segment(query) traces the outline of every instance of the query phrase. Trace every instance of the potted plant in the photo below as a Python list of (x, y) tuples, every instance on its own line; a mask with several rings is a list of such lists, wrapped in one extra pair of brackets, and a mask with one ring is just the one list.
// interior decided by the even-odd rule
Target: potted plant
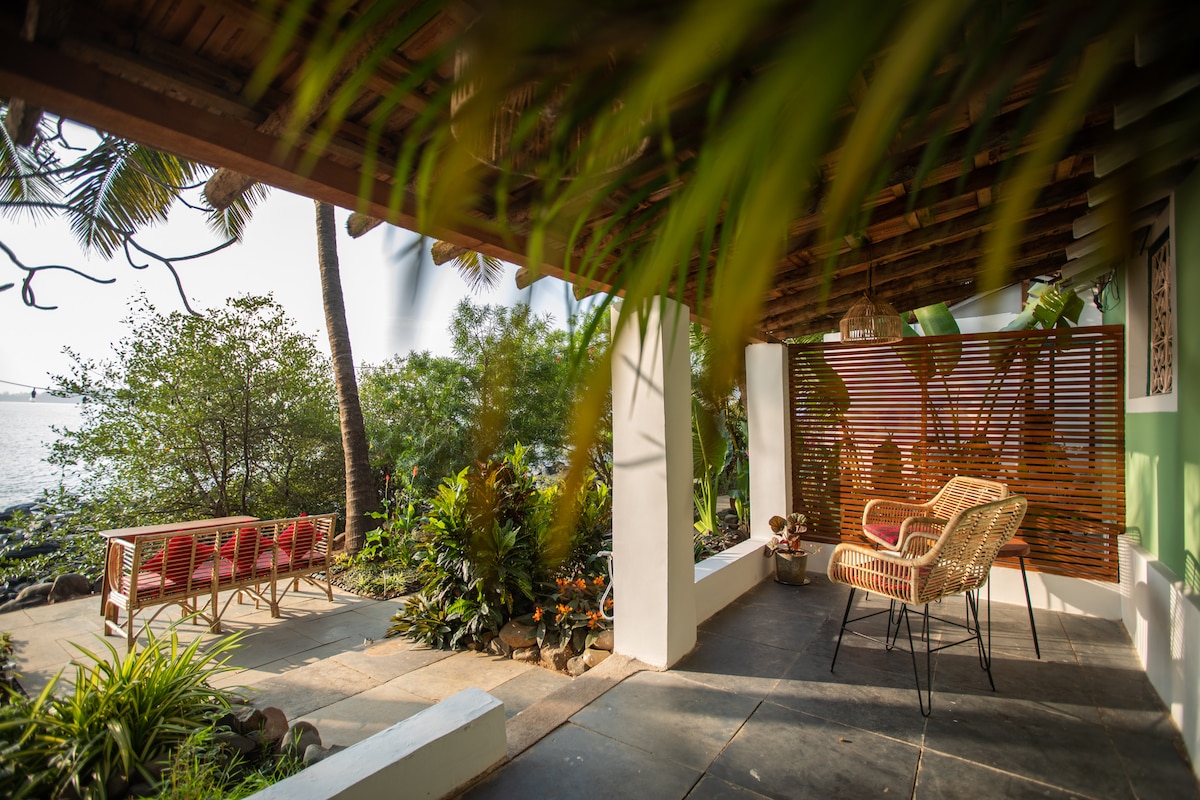
[(807, 583), (807, 561), (809, 553), (801, 547), (801, 535), (806, 532), (806, 517), (802, 514), (794, 512), (787, 517), (773, 516), (768, 523), (775, 535), (764, 547), (764, 557), (775, 556), (776, 581), (790, 585), (803, 585)]

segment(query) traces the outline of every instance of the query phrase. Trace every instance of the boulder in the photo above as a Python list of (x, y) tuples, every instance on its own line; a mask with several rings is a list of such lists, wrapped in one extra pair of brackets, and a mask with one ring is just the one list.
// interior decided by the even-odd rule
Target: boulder
[(91, 593), (91, 584), (87, 577), (78, 573), (65, 573), (56, 578), (48, 595), (48, 602), (52, 603), (64, 601), (80, 596), (85, 596)]
[(0, 613), (5, 613), (42, 605), (46, 603), (46, 598), (40, 595), (36, 595), (21, 599), (12, 599), (0, 605)]
[(611, 651), (603, 650), (592, 647), (588, 647), (581, 657), (586, 665), (588, 669), (594, 668), (612, 655)]
[(258, 743), (248, 737), (233, 731), (220, 731), (214, 734), (213, 739), (227, 749), (242, 756), (248, 756), (255, 752), (258, 747)]
[(539, 647), (535, 646), (519, 648), (513, 650), (511, 656), (514, 661), (525, 663), (536, 664), (540, 662), (541, 655)]
[(608, 629), (601, 632), (591, 646), (594, 649), (607, 651), (611, 653), (614, 647), (614, 633), (612, 629)]
[(266, 723), (264, 712), (252, 706), (246, 705), (238, 708), (231, 712), (230, 716), (234, 717), (235, 725), (229, 726), (240, 733), (245, 734), (251, 731), (261, 731)]
[(333, 745), (326, 747), (315, 744), (310, 744), (304, 751), (302, 759), (303, 763), (307, 766), (323, 760), (329, 756), (346, 749), (344, 745)]
[(506, 643), (499, 636), (490, 640), (487, 646), (487, 652), (502, 657), (510, 657), (514, 649)]
[(53, 587), (53, 583), (38, 583), (23, 588), (18, 594), (16, 598), (18, 601), (33, 597), (46, 598), (50, 593)]
[(569, 675), (573, 677), (578, 677), (587, 671), (588, 667), (583, 656), (576, 656), (569, 659), (566, 666), (566, 670)]
[(540, 663), (544, 667), (558, 671), (565, 671), (567, 666), (567, 662), (575, 655), (568, 642), (554, 647), (542, 647)]
[(276, 707), (267, 707), (262, 709), (264, 721), (261, 731), (261, 740), (273, 746), (284, 738), (289, 729), (287, 718), (283, 711)]
[(280, 752), (291, 752), (299, 756), (303, 754), (309, 746), (314, 745), (321, 746), (321, 740), (318, 730), (313, 724), (305, 721), (300, 721), (293, 724), (277, 747)]
[(499, 638), (511, 649), (525, 648), (537, 644), (536, 635), (536, 627), (531, 618), (517, 618), (509, 621), (500, 631)]

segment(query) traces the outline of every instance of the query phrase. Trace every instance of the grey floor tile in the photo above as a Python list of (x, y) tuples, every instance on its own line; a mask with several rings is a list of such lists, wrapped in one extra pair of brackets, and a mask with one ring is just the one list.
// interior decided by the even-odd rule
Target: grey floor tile
[(259, 707), (276, 706), (284, 710), (290, 718), (304, 716), (318, 709), (335, 703), (379, 685), (377, 681), (333, 660), (293, 669), (253, 684), (252, 704)]
[(552, 692), (571, 683), (571, 678), (560, 673), (542, 668), (535, 668), (518, 675), (488, 690), (489, 694), (503, 702), (506, 718), (511, 718), (532, 704), (540, 700)]
[(971, 762), (927, 752), (923, 756), (918, 774), (914, 800), (955, 800), (972, 797), (1004, 798), (1008, 800), (1023, 800), (1027, 798), (1051, 798), (1065, 800), (1081, 796), (1056, 787), (1038, 783), (1010, 774), (987, 768)]
[(453, 651), (432, 649), (403, 638), (393, 638), (375, 642), (365, 647), (344, 651), (333, 656), (334, 659), (382, 682), (389, 681), (400, 676), (453, 656)]
[(816, 610), (806, 613), (772, 614), (755, 608), (751, 605), (735, 602), (706, 621), (699, 627), (700, 631), (712, 633), (796, 652), (802, 651), (826, 619), (826, 614)]
[(1200, 786), (1187, 758), (1184, 745), (1180, 737), (1168, 738), (1141, 735), (1122, 731), (1110, 731), (1122, 764), (1137, 798), (1153, 798), (1157, 800), (1195, 800), (1200, 797)]
[(706, 631), (699, 631), (695, 649), (673, 667), (672, 672), (684, 675), (690, 679), (716, 688), (761, 698), (771, 691), (781, 678), (800, 656), (796, 651), (774, 647)]
[(914, 784), (920, 752), (918, 748), (898, 741), (841, 725), (764, 701), (710, 769), (710, 774), (773, 798), (818, 798), (909, 797)]
[(672, 673), (641, 672), (625, 680), (572, 717), (573, 723), (667, 759), (703, 771), (718, 755), (759, 704), (757, 698), (726, 692), (693, 682)]
[(710, 775), (706, 775), (687, 796), (687, 800), (766, 800), (765, 796), (751, 790)]
[(612, 800), (616, 798), (645, 798), (649, 800), (672, 800), (685, 797), (701, 777), (701, 773), (586, 729), (568, 723), (541, 740), (490, 778), (465, 794), (464, 798), (479, 800), (487, 798), (538, 798), (542, 800)]
[(934, 692), (933, 712), (927, 724), (925, 744), (928, 750), (956, 757), (1095, 798), (1127, 798), (1132, 796), (1115, 748), (1105, 728), (1046, 705), (985, 694)]

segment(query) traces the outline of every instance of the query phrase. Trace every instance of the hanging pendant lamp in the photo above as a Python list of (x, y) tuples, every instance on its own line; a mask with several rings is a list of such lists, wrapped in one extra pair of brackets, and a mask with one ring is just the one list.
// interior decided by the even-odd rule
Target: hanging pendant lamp
[(840, 322), (841, 341), (845, 343), (868, 344), (884, 344), (900, 341), (903, 337), (903, 322), (901, 316), (890, 303), (874, 298), (872, 267), (868, 266), (868, 289), (859, 300), (852, 305)]

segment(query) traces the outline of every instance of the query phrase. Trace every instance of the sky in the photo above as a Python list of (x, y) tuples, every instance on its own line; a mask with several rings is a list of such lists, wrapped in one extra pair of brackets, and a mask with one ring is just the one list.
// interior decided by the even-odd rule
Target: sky
[[(143, 291), (160, 311), (184, 310), (173, 279), (161, 263), (135, 271), (121, 254), (111, 261), (84, 257), (67, 225), (60, 220), (18, 223), (0, 216), (0, 239), (26, 264), (62, 263), (101, 277), (117, 279), (113, 285), (100, 285), (60, 271), (44, 271), (33, 280), (39, 304), (59, 306), (55, 311), (40, 311), (23, 305), (18, 286), (24, 274), (0, 251), (0, 284), (17, 281), (18, 287), (0, 293), (0, 393), (22, 390), (13, 383), (49, 387), (54, 375), (67, 375), (70, 360), (62, 351), (65, 346), (88, 358), (105, 359), (111, 354), (110, 346), (129, 332), (125, 323), (131, 299)], [(563, 327), (574, 303), (566, 284), (550, 277), (521, 292), (512, 278), (517, 268), (509, 264), (497, 290), (472, 295), (452, 265), (431, 266), (428, 239), (419, 253), (428, 268), (416, 270), (416, 234), (391, 226), (380, 226), (356, 241), (345, 233), (346, 210), (337, 209), (338, 252), (350, 337), (356, 364), (376, 363), (418, 349), (449, 355), (448, 322), (459, 299), (469, 297), (476, 303), (506, 304), (529, 301), (537, 313), (548, 313)], [(317, 336), (319, 348), (328, 353), (317, 260), (314, 204), (310, 199), (273, 189), (267, 200), (256, 209), (241, 243), (178, 267), (186, 294), (196, 311), (222, 306), (226, 297), (271, 293), (293, 318), (301, 332)], [(204, 251), (220, 242), (208, 231), (201, 214), (176, 204), (167, 223), (139, 234), (140, 243), (167, 256)]]

